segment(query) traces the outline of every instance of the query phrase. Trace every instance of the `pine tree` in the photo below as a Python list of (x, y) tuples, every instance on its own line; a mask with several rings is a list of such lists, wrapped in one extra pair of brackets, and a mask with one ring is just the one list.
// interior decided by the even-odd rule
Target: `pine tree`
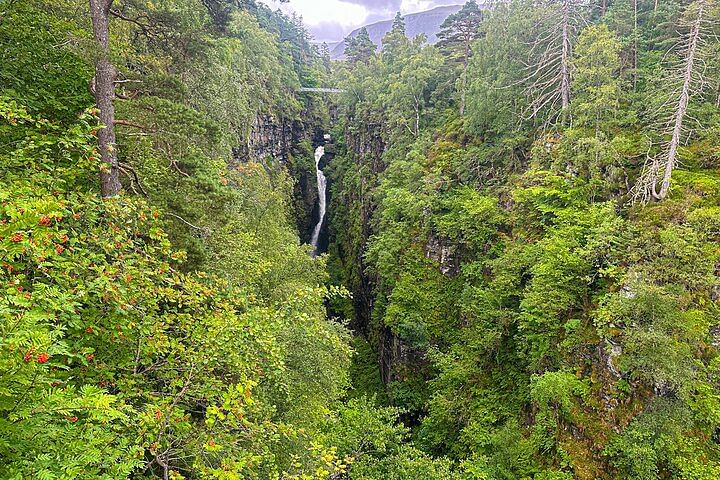
[(321, 58), (326, 71), (331, 72), (331, 53), (328, 45), (325, 41), (320, 45), (319, 54)]
[(392, 29), (382, 38), (383, 52), (384, 57), (391, 61), (400, 55), (400, 51), (403, 47), (407, 47), (410, 43), (406, 35), (406, 31), (404, 18), (403, 18), (398, 11), (393, 22)]
[(404, 36), (406, 33), (406, 28), (405, 21), (400, 12), (398, 11), (393, 21), (391, 32), (394, 33), (402, 33)]
[(350, 64), (354, 65), (361, 62), (367, 64), (372, 56), (375, 52), (376, 46), (372, 41), (366, 28), (364, 26), (355, 37), (349, 37), (345, 39), (345, 54)]
[(104, 127), (97, 132), (101, 158), (105, 165), (100, 169), (101, 193), (104, 199), (117, 195), (121, 188), (119, 177), (119, 166), (115, 146), (116, 141), (114, 128), (115, 120), (114, 108), (116, 69), (109, 59), (109, 18), (113, 0), (90, 0), (90, 12), (92, 23), (94, 39), (99, 50), (95, 66), (95, 75), (93, 79), (91, 90), (96, 100), (96, 104), (100, 112), (99, 117)]
[(438, 47), (446, 53), (451, 62), (460, 64), (462, 68), (460, 92), (460, 114), (464, 115), (466, 99), (467, 83), (467, 71), (472, 52), (471, 47), (472, 41), (480, 36), (480, 25), (483, 19), (483, 13), (475, 0), (469, 0), (459, 12), (451, 15), (444, 21), (438, 34)]

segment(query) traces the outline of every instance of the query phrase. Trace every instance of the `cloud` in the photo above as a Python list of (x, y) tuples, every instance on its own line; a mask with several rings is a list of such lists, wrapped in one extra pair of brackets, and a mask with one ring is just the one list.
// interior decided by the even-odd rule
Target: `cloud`
[(326, 22), (339, 24), (347, 27), (351, 27), (365, 21), (369, 14), (368, 9), (356, 2), (351, 2), (340, 0), (325, 0), (321, 1), (313, 0), (293, 0), (289, 3), (280, 3), (275, 0), (266, 0), (265, 3), (275, 8), (279, 8), (287, 13), (296, 13), (302, 16), (304, 22), (307, 26), (311, 26)]
[(351, 3), (361, 5), (365, 7), (372, 12), (383, 11), (398, 11), (402, 3), (402, 0), (394, 0), (390, 1), (382, 0), (345, 0)]
[(333, 21), (324, 21), (308, 27), (308, 30), (317, 41), (322, 42), (324, 41), (330, 43), (345, 38), (349, 27)]
[(276, 0), (261, 0), (273, 8), (279, 8), (288, 13), (296, 13), (302, 16), (304, 22), (311, 34), (319, 41), (340, 41), (355, 28), (382, 20), (391, 19), (397, 11), (407, 14), (428, 10), (437, 6), (459, 4), (464, 3), (464, 0), (292, 0), (288, 3), (281, 4)]

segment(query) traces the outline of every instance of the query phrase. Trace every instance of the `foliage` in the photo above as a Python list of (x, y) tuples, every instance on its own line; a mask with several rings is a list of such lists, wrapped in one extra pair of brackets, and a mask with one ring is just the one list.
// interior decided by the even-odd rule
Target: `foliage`
[[(631, 187), (664, 140), (656, 123), (658, 103), (674, 45), (688, 30), (682, 19), (695, 11), (684, 3), (618, 3), (592, 10), (587, 2), (496, 2), (473, 27), (465, 97), (457, 96), (447, 85), (463, 86), (463, 69), (437, 69), (436, 51), (446, 63), (461, 58), (458, 35), (436, 47), (418, 45), (390, 32), (368, 65), (340, 71), (346, 89), (337, 130), (342, 139), (332, 171), (331, 261), (334, 281), (346, 284), (362, 301), (355, 304), (357, 330), (377, 353), (388, 404), (407, 410), (401, 417), (412, 429), (413, 447), (454, 461), (453, 471), (468, 478), (494, 479), (709, 478), (715, 475), (719, 457), (713, 434), (718, 418), (717, 358), (718, 284), (716, 139), (709, 137), (716, 129), (717, 91), (698, 93), (690, 107), (697, 126), (683, 134), (682, 167), (674, 172), (671, 199), (631, 208)], [(561, 116), (560, 109), (561, 62), (568, 68), (569, 94)], [(414, 111), (403, 99), (421, 98), (417, 128), (409, 121)], [(718, 73), (707, 64), (704, 81), (715, 86)], [(459, 20), (471, 21), (459, 14), (448, 19), (446, 29)], [(701, 48), (717, 48), (715, 36)]]

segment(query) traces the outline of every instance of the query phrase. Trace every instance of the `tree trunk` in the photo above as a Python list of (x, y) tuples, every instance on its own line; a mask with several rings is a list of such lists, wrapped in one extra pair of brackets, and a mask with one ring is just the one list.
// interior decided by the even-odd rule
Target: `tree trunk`
[(638, 66), (638, 0), (633, 0), (634, 18), (633, 41), (633, 71), (632, 75), (633, 81), (633, 92), (637, 92)]
[(466, 104), (467, 77), (467, 66), (465, 66), (462, 76), (461, 94), (460, 103), (460, 108), (459, 110), (460, 116), (464, 116), (465, 112)]
[(705, 0), (699, 0), (697, 16), (692, 26), (687, 50), (682, 89), (672, 121), (673, 126), (672, 135), (668, 148), (667, 157), (665, 163), (664, 174), (659, 194), (655, 190), (655, 184), (653, 184), (653, 194), (657, 200), (664, 200), (668, 194), (673, 170), (676, 164), (677, 156), (677, 151), (680, 144), (684, 119), (689, 101), (692, 78), (695, 65), (695, 59), (698, 46), (705, 5)]
[(463, 70), (461, 82), (460, 114), (460, 116), (464, 116), (466, 104), (467, 77), (467, 73), (469, 65), (470, 51), (470, 38), (466, 38), (465, 45), (465, 53), (463, 66)]
[(417, 97), (415, 97), (415, 121), (416, 119), (415, 126), (415, 137), (419, 137), (420, 119), (420, 105), (419, 101)]
[(561, 93), (563, 117), (565, 117), (567, 110), (570, 105), (570, 60), (571, 50), (569, 28), (569, 17), (568, 4), (569, 0), (565, 0), (563, 7), (562, 43), (561, 74)]
[(99, 116), (100, 120), (105, 127), (99, 130), (98, 137), (101, 159), (103, 163), (100, 170), (101, 194), (103, 198), (109, 198), (117, 195), (121, 189), (117, 156), (115, 148), (116, 141), (114, 127), (115, 118), (113, 101), (115, 94), (115, 87), (116, 71), (109, 58), (109, 13), (113, 0), (89, 0), (94, 39), (98, 47), (97, 58), (95, 63), (94, 94), (96, 105), (100, 112)]

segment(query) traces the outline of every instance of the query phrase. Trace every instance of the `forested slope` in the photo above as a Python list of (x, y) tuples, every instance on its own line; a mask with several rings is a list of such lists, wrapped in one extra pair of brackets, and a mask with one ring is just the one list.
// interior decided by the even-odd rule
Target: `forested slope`
[[(0, 9), (0, 479), (291, 479), (416, 480), (715, 479), (720, 477), (719, 297), (720, 243), (720, 11), (715, 0), (495, 2), (489, 10), (470, 2), (444, 23), (437, 46), (407, 37), (399, 14), (379, 53), (366, 34), (348, 42), (345, 62), (333, 63), (315, 48), (301, 23), (251, 0), (4, 0)], [(305, 241), (317, 218), (314, 149), (327, 131), (333, 135), (322, 167), (330, 184), (329, 252), (314, 259)], [(341, 87), (337, 97), (297, 93), (300, 87)]]
[(401, 21), (385, 39), (382, 54), (355, 48), (337, 74), (346, 90), (335, 135), (343, 140), (329, 173), (332, 184), (330, 267), (334, 279), (354, 292), (354, 301), (335, 305), (338, 311), (354, 310), (362, 359), (378, 359), (379, 373), (356, 364), (353, 381), (358, 392), (378, 390), (379, 377), (388, 402), (405, 410), (403, 417), (420, 449), (452, 459), (471, 478), (613, 479), (714, 478), (720, 476), (717, 330), (718, 325), (720, 96), (719, 11), (713, 1), (679, 2), (496, 1), (492, 10), (481, 13), (472, 2), (445, 23), (442, 41), (436, 47), (405, 39)]

